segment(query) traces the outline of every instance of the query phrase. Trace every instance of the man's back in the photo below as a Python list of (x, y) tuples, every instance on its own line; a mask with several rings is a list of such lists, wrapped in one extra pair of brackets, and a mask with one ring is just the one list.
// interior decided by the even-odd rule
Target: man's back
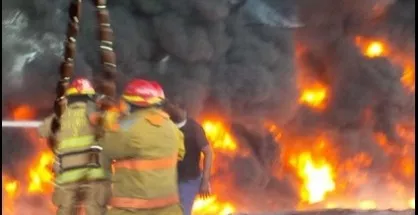
[(201, 176), (201, 171), (199, 165), (201, 156), (201, 152), (202, 148), (208, 145), (203, 129), (198, 122), (191, 118), (188, 118), (184, 126), (180, 128), (184, 135), (184, 141), (186, 152), (184, 159), (178, 163), (178, 176), (180, 181), (195, 179)]
[[(186, 154), (184, 159), (178, 163), (179, 189), (184, 215), (188, 215), (192, 213), (192, 206), (197, 194), (204, 198), (210, 195), (210, 186), (209, 181), (211, 160), (212, 156), (209, 144), (204, 131), (200, 124), (191, 118), (188, 118), (182, 122), (176, 125), (179, 126), (185, 137), (185, 142)], [(203, 172), (200, 168), (200, 162), (201, 154), (203, 154)]]

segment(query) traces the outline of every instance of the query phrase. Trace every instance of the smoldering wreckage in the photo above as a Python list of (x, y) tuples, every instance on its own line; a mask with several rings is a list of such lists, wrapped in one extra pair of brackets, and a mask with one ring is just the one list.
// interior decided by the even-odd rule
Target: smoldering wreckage
[[(213, 196), (206, 200), (196, 199), (194, 214), (258, 213), (268, 211), (317, 210), (315, 214), (356, 214), (356, 210), (340, 210), (328, 208), (379, 209), (394, 209), (403, 211), (369, 211), (368, 214), (415, 214), (415, 1), (411, 0), (295, 0), (128, 0), (122, 1), (108, 0), (118, 68), (118, 90), (132, 77), (143, 77), (160, 81), (169, 95), (187, 97), (189, 113), (201, 121), (215, 152), (213, 176)], [(38, 120), (50, 113), (63, 45), (68, 1), (62, 0), (46, 1), (4, 0), (2, 4), (2, 84), (2, 120)], [(52, 176), (49, 167), (53, 157), (44, 143), (40, 142), (33, 128), (10, 128), (2, 127), (2, 213), (11, 215), (52, 214), (54, 209), (50, 202)], [(98, 74), (99, 59), (93, 3), (84, 0), (81, 27), (78, 38), (75, 75), (93, 78)]]

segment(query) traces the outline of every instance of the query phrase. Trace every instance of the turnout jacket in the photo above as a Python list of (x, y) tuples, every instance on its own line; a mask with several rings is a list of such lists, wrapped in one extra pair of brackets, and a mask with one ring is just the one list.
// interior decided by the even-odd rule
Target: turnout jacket
[(114, 130), (106, 133), (100, 144), (103, 148), (104, 156), (113, 161), (113, 182), (111, 206), (116, 208), (135, 209), (147, 209), (163, 207), (178, 204), (179, 200), (178, 194), (177, 175), (177, 161), (183, 159), (185, 152), (182, 132), (176, 126), (162, 110), (154, 108), (143, 109), (138, 110), (125, 117), (120, 121), (118, 130)]

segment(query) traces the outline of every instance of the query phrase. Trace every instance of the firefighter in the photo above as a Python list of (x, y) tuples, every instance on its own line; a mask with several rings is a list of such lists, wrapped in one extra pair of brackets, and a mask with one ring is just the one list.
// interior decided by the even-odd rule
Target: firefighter
[(163, 90), (158, 83), (134, 78), (126, 87), (121, 100), (122, 112), (125, 116), (119, 123), (119, 130), (105, 133), (104, 137), (101, 141), (104, 155), (113, 161), (113, 173), (112, 198), (110, 202), (111, 208), (108, 215), (183, 215), (179, 202), (176, 165), (184, 156), (184, 149), (183, 136), (181, 132), (161, 108), (165, 98)]
[[(73, 215), (77, 213), (77, 204), (82, 201), (87, 215), (102, 215), (107, 213), (107, 204), (111, 194), (110, 181), (110, 168), (101, 165), (100, 147), (95, 142), (94, 130), (95, 128), (93, 124), (89, 119), (88, 110), (95, 106), (93, 99), (95, 91), (88, 79), (78, 78), (71, 83), (66, 92), (67, 100), (67, 104), (61, 119), (61, 128), (57, 134), (58, 140), (57, 145), (52, 148), (56, 157), (54, 165), (55, 175), (55, 183), (54, 192), (52, 198), (54, 204), (57, 208), (56, 215)], [(54, 116), (49, 116), (39, 128), (39, 132), (41, 136), (46, 138), (51, 135), (50, 129), (52, 120)]]

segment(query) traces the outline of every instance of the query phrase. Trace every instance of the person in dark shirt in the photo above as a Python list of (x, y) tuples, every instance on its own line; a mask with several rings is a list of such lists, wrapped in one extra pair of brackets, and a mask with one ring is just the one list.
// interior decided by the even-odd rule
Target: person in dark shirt
[[(202, 127), (196, 120), (187, 116), (184, 106), (184, 104), (178, 99), (166, 104), (166, 110), (173, 121), (184, 134), (184, 141), (186, 154), (183, 160), (178, 162), (178, 176), (180, 197), (183, 208), (184, 215), (191, 215), (193, 203), (197, 195), (199, 194), (201, 198), (207, 198), (210, 194), (210, 171), (212, 163), (212, 151)], [(203, 170), (200, 169), (200, 161), (202, 152), (203, 154)]]

